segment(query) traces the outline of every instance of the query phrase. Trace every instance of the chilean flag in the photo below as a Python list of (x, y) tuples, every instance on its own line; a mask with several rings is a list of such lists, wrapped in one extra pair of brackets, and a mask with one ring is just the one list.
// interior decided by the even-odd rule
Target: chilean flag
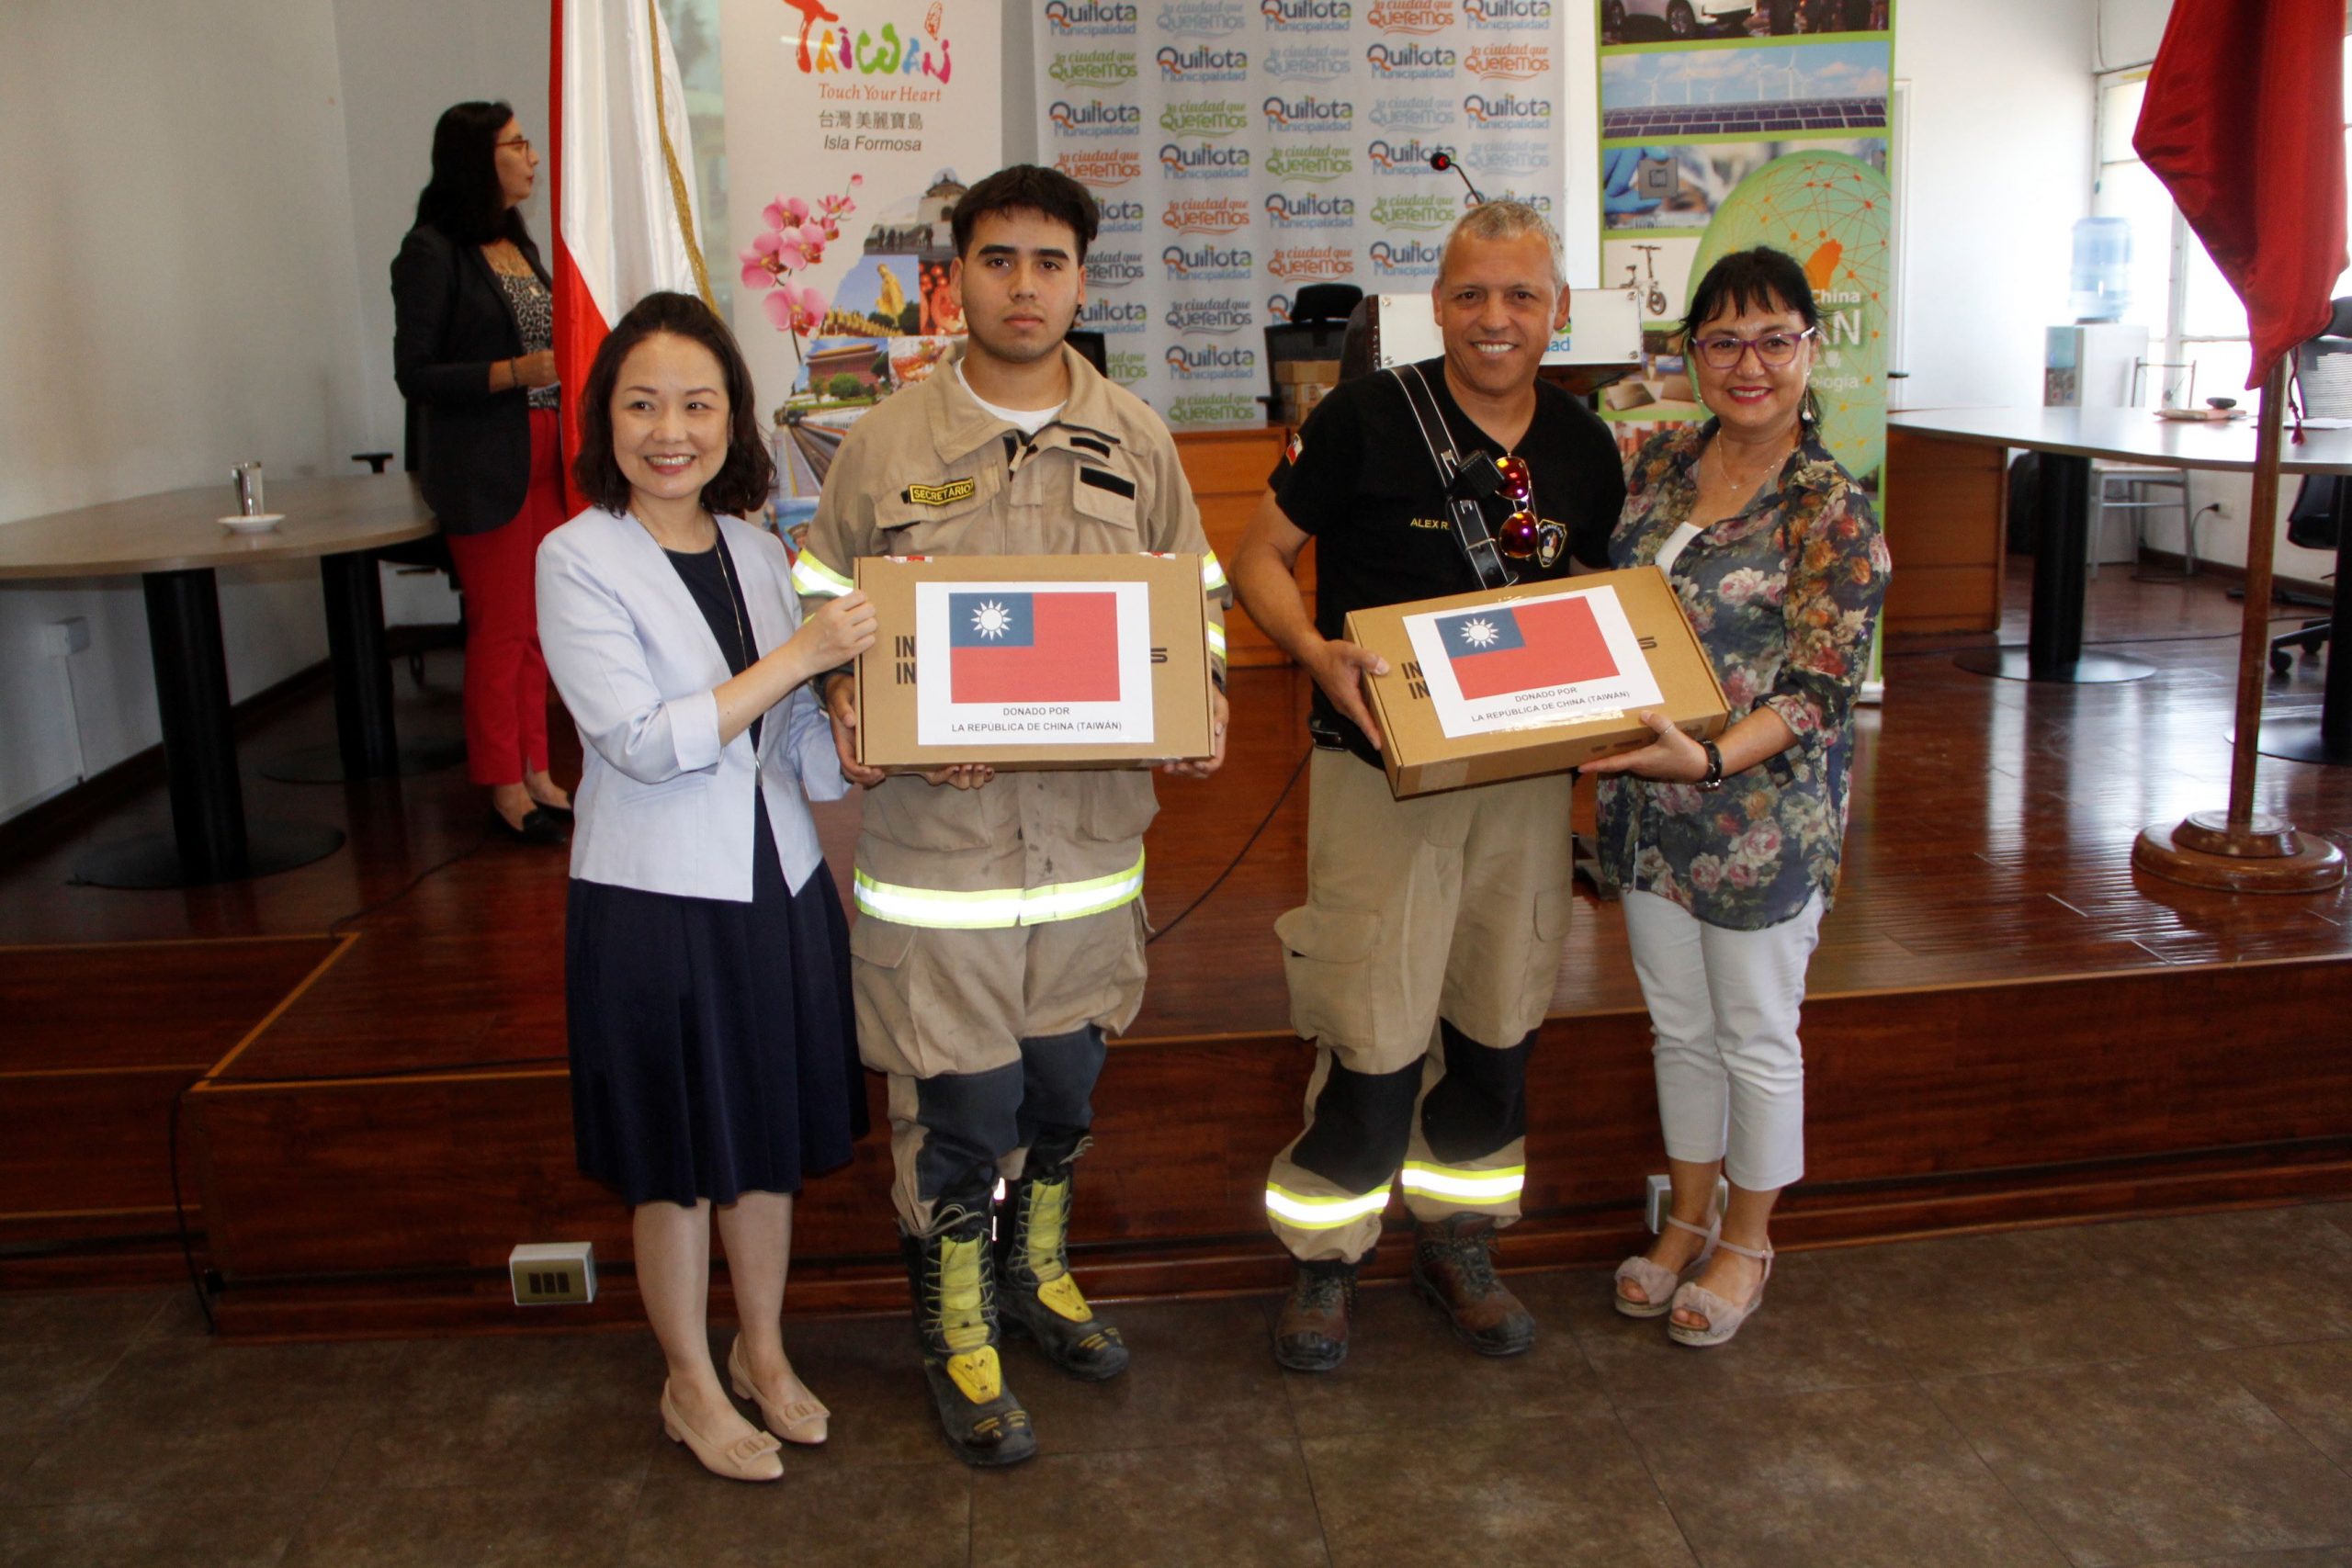
[(553, 201), (558, 214), (553, 289), (554, 344), (560, 381), (566, 452), (577, 450), (578, 410), (574, 396), (610, 326), (648, 292), (674, 289), (713, 302), (701, 254), (686, 103), (672, 44), (659, 7), (638, 0), (552, 0)]
[(1439, 616), (1435, 622), (1456, 684), (1464, 700), (1477, 700), (1614, 677), (1619, 671), (1591, 608), (1583, 597), (1565, 597), (1515, 605), (1493, 605)]
[(957, 703), (1113, 702), (1120, 700), (1118, 598), (1114, 592), (1074, 590), (1063, 592), (957, 592), (948, 594), (951, 699)]

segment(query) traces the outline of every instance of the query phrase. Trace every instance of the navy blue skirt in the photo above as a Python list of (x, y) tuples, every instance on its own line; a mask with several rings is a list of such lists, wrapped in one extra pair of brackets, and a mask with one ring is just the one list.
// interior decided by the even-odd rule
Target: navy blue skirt
[(831, 875), (821, 862), (796, 896), (785, 883), (767, 817), (755, 801), (754, 894), (750, 903), (666, 895), (574, 879), (570, 885), (566, 936), (568, 1034), (578, 1164), (582, 1173), (615, 1189), (632, 1207), (655, 1201), (733, 1202), (744, 1191), (796, 1193), (804, 1178), (844, 1165), (868, 1122), (854, 1037), (846, 926)]

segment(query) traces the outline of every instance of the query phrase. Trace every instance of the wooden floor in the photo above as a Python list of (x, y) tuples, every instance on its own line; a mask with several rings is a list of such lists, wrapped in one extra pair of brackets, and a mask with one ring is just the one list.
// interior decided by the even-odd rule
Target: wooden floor
[[(0, 870), (1, 1121), (38, 1124), (41, 1138), (0, 1137), (0, 1276), (75, 1277), (177, 1260), (168, 1194), (170, 1103), (184, 1087), (189, 1199), (203, 1259), (224, 1277), (223, 1324), (253, 1333), (324, 1332), (370, 1310), (380, 1325), (503, 1322), (501, 1265), (514, 1241), (589, 1238), (608, 1259), (627, 1257), (624, 1214), (571, 1169), (560, 994), (563, 857), (484, 840), (481, 795), (458, 772), (349, 787), (271, 784), (254, 771), (269, 753), (332, 737), (323, 691), (243, 739), (249, 810), (344, 826), (350, 848), (309, 868), (228, 888), (150, 895), (70, 886), (78, 852), (164, 819), (161, 794), (57, 834)], [(1885, 705), (1863, 713), (1844, 890), (1813, 964), (1807, 1016), (1812, 1168), (1783, 1228), (1800, 1244), (2352, 1190), (2352, 895), (2226, 898), (2135, 877), (2128, 851), (2140, 828), (2224, 803), (2237, 610), (2214, 583), (2144, 584), (2110, 567), (2092, 587), (2088, 635), (2158, 666), (2133, 684), (2053, 688), (1976, 678), (1934, 649), (1890, 657)], [(1079, 1234), (1126, 1293), (1248, 1285), (1279, 1266), (1257, 1219), (1263, 1160), (1294, 1129), (1309, 1055), (1290, 1035), (1273, 919), (1303, 888), (1302, 683), (1289, 671), (1237, 676), (1234, 756), (1216, 781), (1160, 781), (1163, 812), (1148, 840), (1153, 981), (1145, 1010), (1105, 1074)], [(1605, 1255), (1623, 1244), (1657, 1151), (1643, 1021), (1616, 908), (1586, 895), (1573, 921), (1534, 1080), (1528, 1222), (1512, 1245), (1530, 1262)], [(885, 1147), (874, 1138), (848, 1174), (810, 1184), (797, 1225), (795, 1297), (817, 1308), (890, 1303)], [(2261, 806), (2352, 842), (2352, 773), (2266, 759)], [(404, 727), (455, 728), (455, 661), (402, 688)], [(2308, 660), (2270, 692), (2274, 716), (2316, 710), (2321, 667)], [(820, 809), (829, 858), (846, 875), (855, 803)], [(2012, 635), (2021, 639), (2024, 578), (2012, 577)]]

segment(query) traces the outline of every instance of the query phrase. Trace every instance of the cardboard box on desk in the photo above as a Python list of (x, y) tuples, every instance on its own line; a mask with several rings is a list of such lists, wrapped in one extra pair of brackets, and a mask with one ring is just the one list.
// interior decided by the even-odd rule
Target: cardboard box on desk
[(880, 638), (856, 663), (860, 761), (888, 772), (924, 771), (963, 762), (1021, 770), (1137, 766), (1211, 755), (1211, 674), (1199, 556), (1126, 554), (1037, 557), (865, 558), (855, 563), (855, 577), (878, 611)]
[(1654, 738), (1636, 715), (1658, 708), (1696, 739), (1713, 739), (1727, 724), (1727, 705), (1715, 673), (1662, 572), (1646, 567), (1358, 611), (1347, 617), (1347, 637), (1385, 656), (1391, 672), (1367, 681), (1373, 712), (1386, 736), (1384, 761), (1394, 795), (1401, 798), (1560, 771), (1646, 744)]

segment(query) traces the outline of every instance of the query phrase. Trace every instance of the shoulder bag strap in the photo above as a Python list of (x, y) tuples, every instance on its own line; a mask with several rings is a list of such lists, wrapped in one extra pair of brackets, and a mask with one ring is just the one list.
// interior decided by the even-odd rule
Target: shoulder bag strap
[(1508, 568), (1490, 533), (1483, 510), (1475, 498), (1458, 493), (1456, 482), (1464, 465), (1442, 412), (1417, 363), (1389, 368), (1386, 373), (1395, 378), (1419, 428), (1438, 475), (1441, 497), (1447, 508), (1456, 539), (1484, 589), (1510, 586), (1518, 579)]

